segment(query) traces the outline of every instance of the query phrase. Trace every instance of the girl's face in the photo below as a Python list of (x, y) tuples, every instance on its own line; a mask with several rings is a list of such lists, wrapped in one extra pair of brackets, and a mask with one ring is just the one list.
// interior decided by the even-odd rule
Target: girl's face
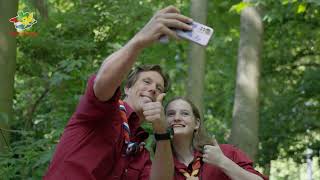
[(200, 124), (198, 119), (196, 119), (193, 113), (191, 105), (187, 102), (181, 99), (177, 99), (169, 103), (166, 109), (166, 119), (171, 127), (174, 129), (174, 134), (177, 135), (183, 134), (184, 135), (191, 135), (195, 132), (194, 131), (198, 129)]

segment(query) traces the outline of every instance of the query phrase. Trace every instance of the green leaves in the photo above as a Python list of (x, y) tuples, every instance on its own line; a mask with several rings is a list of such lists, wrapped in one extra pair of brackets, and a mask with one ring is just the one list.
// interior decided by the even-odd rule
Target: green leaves
[(297, 11), (298, 14), (303, 13), (306, 11), (306, 4), (302, 3), (300, 4), (299, 5)]
[(248, 7), (253, 6), (253, 5), (252, 3), (244, 2), (243, 1), (241, 2), (231, 6), (231, 9), (230, 7), (229, 12), (235, 12), (239, 14), (240, 14), (242, 10)]
[[(156, 9), (171, 4), (179, 5), (183, 14), (189, 15), (190, 1), (177, 1), (143, 0), (139, 2), (126, 0), (120, 1), (108, 1), (90, 0), (85, 1), (67, 0), (50, 0), (48, 5), (50, 12), (48, 21), (44, 23), (39, 21), (32, 29), (38, 33), (36, 38), (18, 37), (17, 62), (14, 104), (15, 119), (11, 123), (11, 136), (13, 153), (4, 154), (0, 159), (0, 174), (10, 179), (41, 179), (46, 169), (53, 150), (68, 120), (74, 111), (80, 97), (84, 92), (88, 76), (96, 72), (104, 59), (110, 54), (124, 45), (147, 22)], [(319, 66), (320, 38), (320, 28), (319, 0), (285, 0), (281, 1), (267, 0), (260, 0), (249, 3), (227, 0), (208, 1), (208, 17), (207, 24), (216, 31), (206, 50), (205, 89), (205, 124), (209, 132), (216, 135), (220, 143), (226, 142), (230, 133), (237, 63), (237, 53), (240, 35), (239, 25), (240, 21), (239, 14), (244, 9), (251, 6), (261, 6), (264, 11), (264, 41), (262, 55), (260, 90), (261, 90), (260, 141), (259, 164), (263, 166), (273, 159), (289, 156), (298, 161), (303, 159), (302, 150), (306, 145), (305, 139), (311, 140), (307, 144), (318, 148), (320, 144), (314, 133), (319, 126), (320, 92)], [(160, 64), (170, 76), (172, 84), (167, 100), (174, 96), (185, 95), (188, 69), (187, 62), (189, 51), (189, 43), (183, 40), (178, 42), (173, 40), (168, 44), (156, 44), (142, 52), (136, 64)], [(27, 8), (29, 0), (24, 2), (23, 8)], [(0, 118), (5, 120), (4, 115), (0, 113)], [(147, 130), (151, 132), (151, 127), (146, 125)]]
[(298, 1), (296, 0), (282, 0), (282, 4), (285, 5), (289, 3), (294, 3)]

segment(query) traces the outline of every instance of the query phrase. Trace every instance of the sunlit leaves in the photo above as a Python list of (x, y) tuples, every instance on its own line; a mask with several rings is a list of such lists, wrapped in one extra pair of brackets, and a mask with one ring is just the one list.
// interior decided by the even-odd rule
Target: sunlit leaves
[(298, 1), (296, 0), (282, 0), (282, 4), (285, 5), (289, 3), (294, 3)]
[(298, 5), (297, 13), (300, 14), (300, 13), (304, 13), (306, 10), (306, 5), (302, 3)]
[(100, 41), (104, 41), (104, 40), (108, 39), (108, 35), (110, 34), (110, 27), (108, 26), (103, 26), (105, 27), (101, 26), (103, 27), (98, 27), (98, 28), (93, 30), (94, 36), (95, 34), (94, 40), (98, 42)]
[(232, 6), (229, 10), (231, 12), (235, 12), (239, 14), (240, 14), (240, 12), (244, 9), (253, 5), (252, 3), (244, 2), (243, 1), (239, 3)]

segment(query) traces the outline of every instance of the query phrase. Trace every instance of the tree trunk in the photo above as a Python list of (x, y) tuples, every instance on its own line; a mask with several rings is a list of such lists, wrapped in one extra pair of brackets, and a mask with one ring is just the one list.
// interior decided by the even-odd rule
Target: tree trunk
[(16, 37), (12, 36), (11, 33), (16, 31), (14, 27), (13, 23), (9, 22), (10, 18), (17, 16), (18, 4), (18, 0), (0, 0), (0, 61), (0, 129), (0, 152), (4, 151), (8, 143), (8, 135), (4, 129), (8, 129), (8, 125), (13, 117), (12, 110), (14, 78), (15, 71), (16, 57)]
[[(201, 113), (201, 116), (203, 116), (203, 98), (204, 84), (205, 62), (205, 49), (199, 45), (192, 43), (191, 43), (189, 49), (190, 47), (190, 51), (188, 59), (189, 63), (189, 73), (187, 88), (187, 97), (192, 100), (199, 109)], [(191, 16), (193, 20), (199, 22), (203, 24), (206, 24), (207, 14), (207, 0), (191, 0)]]
[[(263, 26), (260, 15), (256, 7), (246, 7), (241, 13), (240, 41), (238, 54), (237, 77), (236, 82), (235, 97), (233, 109), (233, 119), (230, 139), (230, 143), (235, 145), (244, 151), (250, 157), (254, 160), (257, 153), (258, 143), (258, 134), (259, 112), (259, 87), (260, 65), (260, 59), (262, 42)], [(244, 2), (249, 2), (245, 0)]]
[(43, 17), (46, 21), (48, 18), (48, 8), (45, 0), (32, 0), (32, 3), (35, 8), (36, 6), (36, 10), (37, 8), (39, 12), (42, 18)]

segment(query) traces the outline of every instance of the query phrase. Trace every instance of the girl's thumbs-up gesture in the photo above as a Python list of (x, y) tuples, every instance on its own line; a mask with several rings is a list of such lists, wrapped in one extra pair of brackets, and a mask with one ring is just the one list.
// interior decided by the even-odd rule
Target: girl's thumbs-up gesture
[(225, 161), (227, 157), (225, 156), (220, 148), (218, 143), (214, 136), (212, 138), (212, 145), (205, 145), (203, 149), (203, 161), (212, 165), (214, 165), (220, 167), (224, 161)]

